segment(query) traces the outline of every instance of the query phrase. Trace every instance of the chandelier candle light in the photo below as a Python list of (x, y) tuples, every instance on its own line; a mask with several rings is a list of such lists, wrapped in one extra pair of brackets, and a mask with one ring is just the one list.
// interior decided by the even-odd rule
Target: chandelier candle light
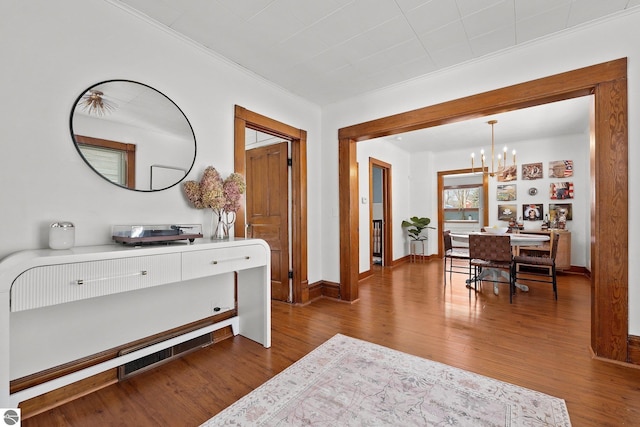
[(116, 105), (112, 103), (104, 98), (104, 92), (97, 90), (91, 90), (83, 95), (79, 103), (80, 107), (89, 114), (94, 114), (101, 117), (108, 113), (115, 111)]
[[(487, 174), (493, 178), (501, 168), (506, 168), (507, 164), (507, 147), (505, 146), (503, 151), (503, 155), (499, 154), (497, 155), (498, 167), (497, 171), (495, 168), (495, 148), (494, 126), (497, 122), (497, 120), (491, 120), (486, 123), (491, 124), (491, 168), (489, 171), (485, 171), (485, 156), (484, 149), (480, 150), (481, 162), (481, 172)], [(474, 169), (474, 165), (475, 153), (471, 153), (471, 165), (472, 173), (475, 173)], [(515, 148), (512, 152), (513, 158), (513, 164), (515, 167), (516, 161), (516, 151)]]

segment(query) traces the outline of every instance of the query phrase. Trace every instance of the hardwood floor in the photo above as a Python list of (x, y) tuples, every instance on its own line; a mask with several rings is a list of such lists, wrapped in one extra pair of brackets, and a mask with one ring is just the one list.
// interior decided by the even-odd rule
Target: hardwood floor
[(360, 300), (352, 304), (326, 299), (317, 300), (306, 307), (273, 302), (273, 340), (270, 350), (240, 336), (226, 340), (144, 373), (23, 421), (23, 426), (197, 426), (290, 365), (338, 332), (566, 399), (573, 427), (640, 425), (640, 369), (592, 359), (590, 351), (590, 283), (585, 277), (573, 275), (559, 275), (558, 302), (554, 301), (551, 286), (542, 284), (534, 286), (528, 294), (518, 292), (510, 306), (505, 285), (498, 296), (493, 295), (490, 285), (481, 293), (470, 297), (464, 283), (465, 276), (454, 274), (453, 285), (443, 286), (442, 261), (434, 260), (421, 264), (404, 264), (391, 270), (378, 268), (373, 276), (360, 283)]

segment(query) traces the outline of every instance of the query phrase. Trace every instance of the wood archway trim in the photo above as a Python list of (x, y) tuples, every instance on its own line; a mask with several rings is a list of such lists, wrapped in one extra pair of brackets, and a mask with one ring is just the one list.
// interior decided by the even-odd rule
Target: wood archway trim
[[(445, 230), (444, 225), (444, 203), (443, 199), (444, 189), (444, 182), (446, 175), (467, 174), (474, 172), (470, 167), (466, 169), (450, 170), (437, 172), (437, 192), (438, 206), (438, 228), (441, 232)], [(482, 175), (482, 195), (484, 202), (488, 201), (488, 170), (485, 166), (486, 173)], [(438, 257), (441, 258), (444, 256), (444, 244), (443, 239), (438, 239)], [(488, 210), (486, 207), (483, 211), (483, 216), (479, 220), (480, 225), (489, 224), (488, 217)]]
[[(245, 129), (249, 128), (286, 139), (291, 141), (291, 151), (292, 161), (291, 172), (292, 192), (291, 196), (292, 212), (291, 227), (292, 231), (291, 240), (293, 278), (292, 283), (292, 303), (302, 304), (309, 303), (307, 235), (307, 152), (306, 148), (307, 138), (306, 131), (291, 126), (236, 105), (235, 109), (234, 130), (234, 171), (246, 176)], [(245, 216), (245, 208), (241, 207), (234, 227), (236, 237), (246, 237)]]
[[(615, 60), (511, 86), (339, 129), (340, 276), (341, 298), (351, 301), (358, 299), (358, 205), (356, 148), (357, 142), (528, 107), (586, 95), (594, 95), (591, 147), (591, 283), (592, 287), (591, 346), (596, 356), (617, 361), (627, 361), (628, 356), (628, 131), (627, 58)], [(598, 210), (597, 206), (607, 208)]]
[[(393, 265), (393, 233), (392, 200), (392, 165), (381, 160), (370, 157), (369, 162), (369, 218), (373, 218), (374, 185), (373, 184), (373, 167), (377, 167), (383, 170), (382, 190), (383, 196), (383, 234), (383, 247), (382, 251), (383, 255), (382, 266), (389, 267)], [(371, 264), (373, 259), (373, 222), (369, 220), (370, 251), (369, 258)]]

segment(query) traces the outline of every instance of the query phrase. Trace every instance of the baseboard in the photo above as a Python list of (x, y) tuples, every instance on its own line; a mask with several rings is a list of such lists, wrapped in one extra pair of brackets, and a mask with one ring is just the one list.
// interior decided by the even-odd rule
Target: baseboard
[(362, 280), (367, 278), (373, 276), (373, 272), (371, 269), (360, 273), (359, 274), (359, 280)]
[(334, 299), (340, 299), (340, 284), (338, 283), (322, 280), (309, 285), (309, 296), (310, 302), (319, 298), (326, 297)]
[[(231, 311), (158, 334), (93, 355), (27, 376), (11, 381), (10, 386), (11, 394), (46, 382), (117, 357), (119, 352), (127, 347), (148, 345), (150, 343), (180, 335), (199, 328), (222, 321), (235, 315), (236, 310)], [(28, 418), (118, 382), (118, 367), (104, 372), (21, 402), (20, 406), (23, 420)], [(213, 332), (213, 343), (219, 342), (234, 335), (230, 325)]]
[(629, 363), (636, 365), (640, 365), (640, 336), (628, 335), (628, 352), (627, 359)]
[(33, 398), (20, 403), (19, 406), (21, 410), (21, 416), (23, 420), (55, 408), (66, 403), (84, 396), (118, 382), (118, 375), (117, 368), (115, 368), (50, 392)]

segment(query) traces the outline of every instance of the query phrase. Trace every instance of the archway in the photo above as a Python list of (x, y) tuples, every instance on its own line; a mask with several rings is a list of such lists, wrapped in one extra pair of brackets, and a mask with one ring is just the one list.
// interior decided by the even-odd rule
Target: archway
[[(591, 346), (596, 356), (626, 362), (628, 353), (628, 162), (627, 58), (616, 60), (499, 89), (339, 129), (340, 275), (341, 298), (352, 302), (358, 298), (358, 208), (356, 146), (357, 142), (439, 125), (592, 94), (594, 98), (591, 132), (591, 181), (593, 197), (591, 203), (591, 277), (592, 287)], [(596, 211), (596, 206), (607, 206), (603, 212)]]

